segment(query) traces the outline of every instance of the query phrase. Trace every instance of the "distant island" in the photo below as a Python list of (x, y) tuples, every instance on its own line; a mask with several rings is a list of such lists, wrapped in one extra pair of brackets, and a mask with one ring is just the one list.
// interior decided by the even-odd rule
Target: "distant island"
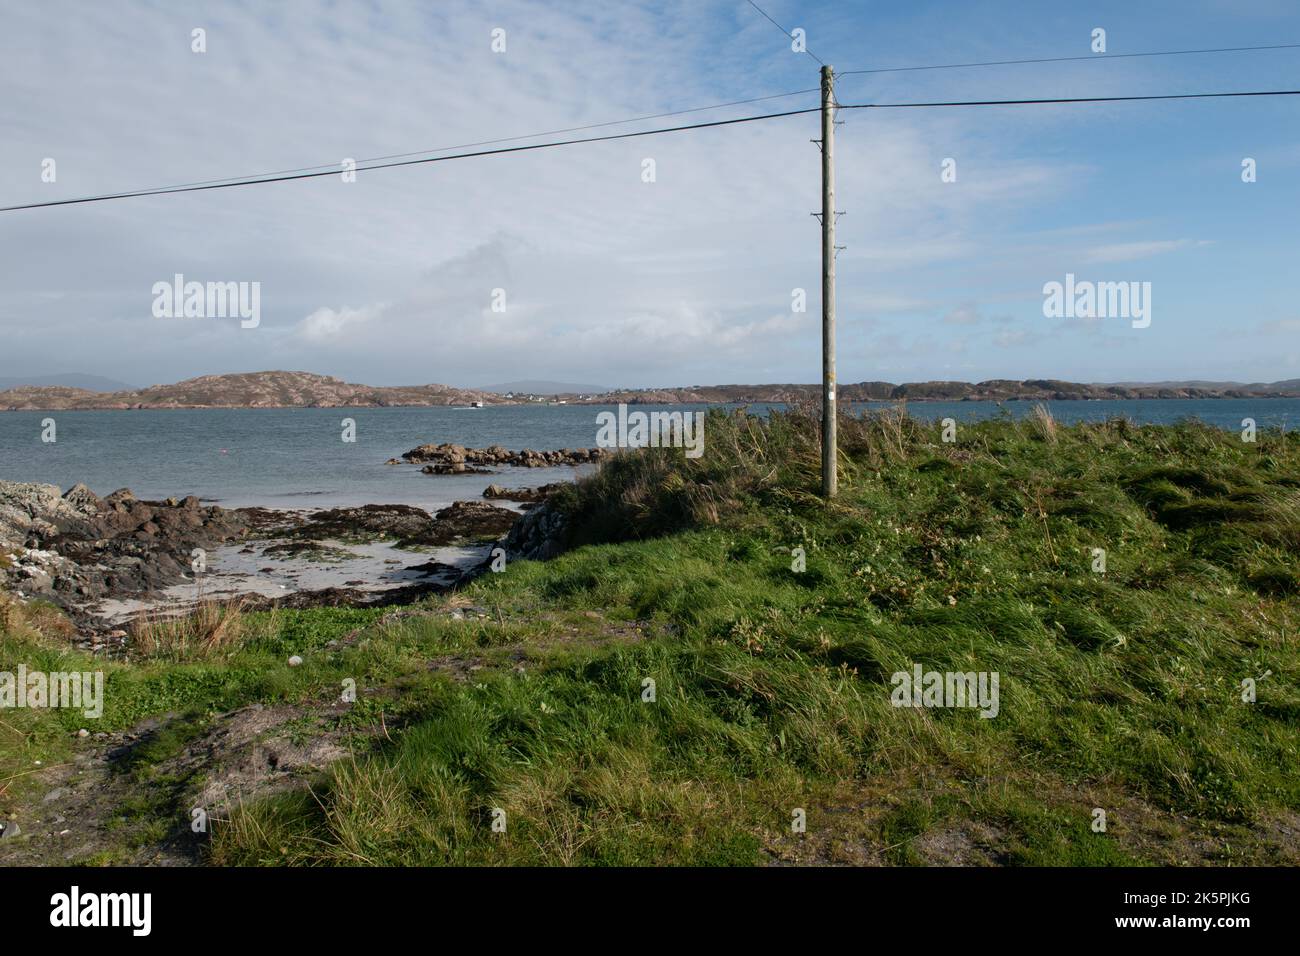
[(50, 386), (76, 388), (96, 392), (108, 392), (127, 391), (136, 387), (130, 384), (101, 376), (82, 374), (54, 374), (52, 375), (17, 376), (0, 376), (0, 391), (23, 387), (39, 387)]
[[(591, 404), (782, 403), (816, 400), (821, 392), (820, 384), (718, 385), (567, 393), (495, 392), (434, 384), (403, 386), (367, 386), (309, 372), (267, 371), (250, 373), (204, 376), (173, 384), (110, 392), (55, 385), (23, 386), (0, 391), (0, 411), (125, 409), (459, 406), (543, 403)], [(1196, 381), (1144, 383), (1089, 384), (1047, 379), (1018, 381), (998, 379), (980, 382), (934, 381), (898, 384), (880, 381), (840, 385), (839, 398), (842, 402), (883, 401), (1011, 401), (1153, 399), (1300, 398), (1300, 379), (1254, 384)]]

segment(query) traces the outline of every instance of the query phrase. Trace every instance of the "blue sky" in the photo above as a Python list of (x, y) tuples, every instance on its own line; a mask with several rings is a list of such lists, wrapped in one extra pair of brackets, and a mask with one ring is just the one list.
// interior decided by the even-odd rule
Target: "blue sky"
[[(0, 376), (87, 371), (144, 385), (211, 373), (294, 367), (382, 385), (436, 381), (465, 386), (537, 377), (625, 386), (817, 380), (819, 372), (819, 277), (817, 117), (810, 115), (742, 126), (361, 174), (355, 184), (326, 179), (0, 215)], [(1300, 97), (1263, 99), (951, 110), (843, 111), (836, 145), (839, 193), (839, 367), (841, 381), (1052, 377), (1088, 381), (1199, 379), (1263, 381), (1300, 377), (1300, 308), (1293, 286), (1300, 187)], [(252, 173), (432, 148), (816, 87), (818, 67), (745, 2), (573, 3), (32, 3), (1, 0), (0, 205)], [(1176, 3), (833, 3), (768, 0), (760, 5), (839, 70), (1089, 54), (1092, 29), (1105, 28), (1109, 53), (1300, 42), (1300, 10), (1284, 0), (1186, 0)], [(1300, 88), (1300, 49), (840, 77), (841, 103), (1133, 94)], [(1042, 286), (1070, 274), (1093, 281), (1151, 282), (1151, 322), (1044, 318)], [(152, 287), (178, 273), (197, 280), (260, 282), (263, 321), (154, 318)], [(812, 94), (684, 117), (687, 122), (816, 105)], [(793, 288), (808, 289), (808, 312), (790, 311)], [(191, 52), (192, 28), (207, 30), (207, 53)], [(1256, 159), (1258, 181), (1241, 182), (1242, 158)], [(957, 182), (940, 181), (943, 159), (957, 160)], [(44, 158), (57, 160), (57, 182), (40, 181)], [(491, 51), (492, 29), (506, 30), (506, 53)], [(496, 288), (506, 289), (506, 312), (490, 309)], [(646, 157), (656, 162), (654, 183), (641, 181)]]

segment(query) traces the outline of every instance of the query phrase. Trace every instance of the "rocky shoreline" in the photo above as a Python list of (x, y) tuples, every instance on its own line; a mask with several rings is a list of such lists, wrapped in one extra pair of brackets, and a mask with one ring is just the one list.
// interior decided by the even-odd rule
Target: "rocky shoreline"
[(0, 483), (0, 584), (25, 596), (41, 596), (62, 605), (87, 602), (117, 594), (148, 593), (185, 579), (196, 551), (205, 551), (248, 534), (248, 520), (238, 512), (202, 506), (196, 497), (142, 502), (125, 488), (101, 499), (80, 483), (62, 495), (58, 486), (4, 481)]
[[(510, 490), (492, 484), (483, 497), (517, 503), (511, 508), (485, 501), (457, 501), (432, 513), (409, 505), (381, 504), (313, 511), (283, 511), (260, 508), (229, 509), (201, 504), (196, 497), (145, 502), (124, 488), (102, 498), (80, 483), (64, 493), (55, 485), (0, 481), (0, 589), (24, 601), (43, 600), (58, 605), (97, 648), (105, 633), (124, 634), (101, 611), (106, 604), (144, 607), (163, 602), (184, 585), (200, 595), (205, 584), (238, 588), (239, 582), (222, 578), (209, 565), (217, 551), (252, 563), (253, 577), (294, 582), (305, 564), (371, 565), (370, 572), (335, 585), (313, 588), (276, 584), (281, 594), (249, 593), (246, 602), (250, 607), (365, 605), (407, 603), (427, 593), (446, 590), (484, 571), (491, 547), (505, 546), (519, 519), (562, 485)], [(379, 557), (356, 552), (383, 547)], [(454, 552), (460, 563), (438, 559)]]

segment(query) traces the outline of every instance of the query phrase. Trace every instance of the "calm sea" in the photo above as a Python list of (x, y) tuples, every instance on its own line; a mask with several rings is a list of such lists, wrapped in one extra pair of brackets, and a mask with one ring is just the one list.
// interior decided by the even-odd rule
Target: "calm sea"
[[(125, 486), (144, 498), (195, 495), (231, 507), (257, 505), (285, 508), (308, 508), (371, 503), (405, 503), (433, 509), (459, 499), (477, 498), (489, 482), (513, 486), (535, 485), (568, 477), (574, 469), (508, 469), (496, 476), (427, 476), (411, 465), (389, 466), (384, 462), (421, 443), (453, 442), (476, 447), (492, 445), (543, 450), (594, 446), (597, 414), (613, 406), (503, 406), (488, 408), (234, 409), (206, 410), (0, 412), (0, 479), (47, 482), (66, 489), (79, 480), (101, 495)], [(1254, 418), (1260, 428), (1300, 424), (1300, 399), (1072, 401), (1045, 403), (1062, 423), (1125, 417), (1137, 423), (1169, 423), (1192, 417), (1225, 429), (1240, 429), (1243, 418)], [(909, 413), (919, 418), (967, 421), (1002, 415), (1021, 417), (1032, 412), (1034, 403), (935, 402), (909, 404)], [(58, 441), (43, 444), (41, 421), (54, 417)], [(356, 443), (342, 442), (343, 418), (356, 420)], [(668, 410), (697, 410), (707, 406), (672, 406)], [(647, 412), (661, 406), (636, 406)]]

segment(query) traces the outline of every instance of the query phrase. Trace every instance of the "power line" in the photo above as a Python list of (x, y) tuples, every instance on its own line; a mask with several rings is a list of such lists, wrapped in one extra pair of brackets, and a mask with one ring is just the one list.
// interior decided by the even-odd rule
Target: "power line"
[[(361, 159), (356, 161), (358, 169), (383, 167), (361, 167), (365, 164), (498, 144), (689, 114), (818, 92), (815, 87), (804, 90), (770, 95), (704, 106), (534, 133)], [(1011, 60), (859, 70), (837, 71), (837, 75), (857, 75), (977, 67), (1124, 58), (1258, 51), (1300, 48), (1300, 44), (1271, 45), (1080, 56)], [(241, 184), (247, 181), (318, 170), (338, 172), (339, 164), (319, 164), (275, 171), (176, 184), (164, 187), (149, 187), (112, 194), (113, 198), (151, 194), (226, 183)], [(787, 36), (789, 32), (752, 0), (746, 1)], [(992, 102), (962, 104), (872, 104), (885, 108), (909, 105), (998, 105)], [(0, 211), (31, 207), (0, 207)], [(810, 56), (822, 64), (820, 58), (806, 49)], [(1071, 102), (1083, 102), (1096, 100), (1072, 100)]]
[(1300, 95), (1300, 90), (1279, 90), (1275, 91), (1257, 91), (1154, 95), (1063, 98), (972, 101), (885, 103), (842, 105), (841, 109), (884, 109), (926, 107), (960, 107), (1060, 104), (1163, 100), (1277, 96)]
[[(776, 27), (788, 38), (792, 36), (791, 32), (787, 30), (752, 0), (747, 0), (751, 6)], [(825, 63), (818, 57), (805, 45), (804, 52), (806, 53), (820, 64), (825, 66)]]
[(1079, 61), (1095, 61), (1125, 58), (1158, 57), (1180, 55), (1263, 51), (1289, 49), (1300, 49), (1300, 44), (1279, 44), (1271, 45), (1132, 53), (1106, 54), (975, 62), (951, 64), (837, 71), (837, 76), (907, 72), (950, 69)]
[[(668, 133), (733, 125), (819, 112), (819, 107), (623, 133), (436, 156), (380, 162), (357, 167), (358, 172), (544, 149), (565, 146), (625, 139)], [(845, 109), (880, 109), (1036, 105), (1279, 96), (1300, 95), (1300, 90), (1277, 90), (1179, 94), (1001, 100), (850, 104), (836, 106)], [(1, 212), (108, 201), (117, 199), (211, 190), (338, 175), (341, 170), (332, 166), (322, 171), (291, 171), (286, 173), (240, 179), (216, 180), (200, 183), (0, 207)], [(683, 110), (669, 116), (698, 110)], [(305, 167), (314, 170), (322, 167)]]
[[(818, 112), (820, 108), (804, 109), (663, 128), (519, 146), (381, 163), (357, 168), (359, 172), (379, 169), (444, 162), (454, 160), (537, 150), (580, 144), (610, 141), (682, 131), (726, 126)], [(97, 202), (154, 195), (194, 192), (338, 175), (341, 171), (336, 167), (320, 172), (308, 172), (232, 181), (216, 181), (206, 184), (117, 193), (0, 207), (0, 212), (11, 212), (20, 210)]]
[[(358, 168), (381, 168), (376, 166), (364, 167), (360, 165), (431, 154), (494, 145), (522, 140), (582, 131), (714, 110), (819, 92), (817, 88), (802, 90), (685, 109), (534, 133), (368, 158), (357, 160)], [(331, 163), (200, 181), (189, 182), (160, 187), (146, 187), (136, 190), (125, 190), (113, 196), (149, 195), (164, 191), (177, 191), (191, 187), (247, 181), (317, 170), (340, 172), (340, 163)]]

